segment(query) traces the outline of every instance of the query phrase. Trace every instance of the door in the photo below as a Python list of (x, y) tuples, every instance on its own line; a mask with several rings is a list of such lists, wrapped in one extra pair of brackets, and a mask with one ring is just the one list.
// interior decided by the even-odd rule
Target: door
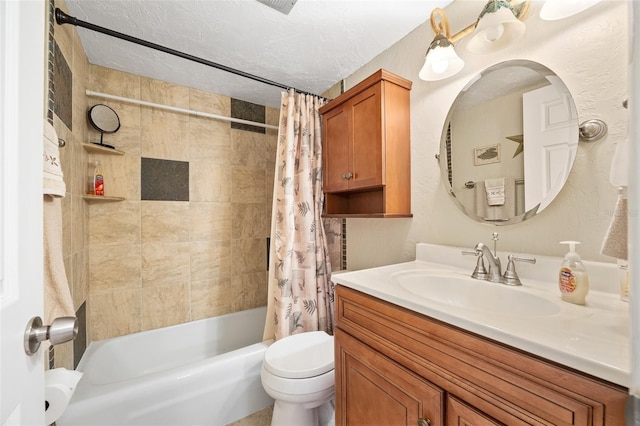
[(578, 131), (577, 118), (571, 97), (561, 81), (555, 76), (549, 76), (550, 85), (523, 94), (523, 115), (524, 147), (525, 211), (529, 211), (539, 204), (538, 212), (542, 211), (555, 197), (561, 189), (567, 179), (576, 155), (578, 142)]
[(492, 419), (461, 401), (450, 395), (447, 398), (447, 417), (446, 426), (501, 426), (502, 424)]
[(45, 2), (40, 0), (26, 1), (0, 1), (0, 304), (0, 425), (44, 425), (44, 372), (43, 349), (32, 356), (27, 356), (23, 346), (23, 336), (30, 317), (43, 315), (42, 276), (42, 152), (43, 144), (45, 36)]
[(328, 112), (323, 115), (323, 184), (324, 192), (329, 193), (349, 190), (349, 181), (345, 176), (351, 171), (349, 153), (350, 149), (352, 128), (352, 120), (350, 114), (349, 109), (343, 104)]
[(353, 141), (350, 156), (352, 177), (349, 183), (350, 189), (355, 189), (381, 186), (385, 183), (383, 179), (384, 174), (383, 165), (383, 129), (385, 125), (382, 103), (383, 94), (382, 89), (383, 82), (379, 82), (364, 91), (349, 101), (353, 124)]

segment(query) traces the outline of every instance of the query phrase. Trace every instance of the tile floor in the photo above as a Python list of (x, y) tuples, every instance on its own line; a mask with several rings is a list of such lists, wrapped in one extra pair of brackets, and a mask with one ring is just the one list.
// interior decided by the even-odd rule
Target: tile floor
[(232, 423), (226, 426), (270, 426), (271, 422), (272, 412), (273, 407), (268, 407), (264, 409), (251, 415)]

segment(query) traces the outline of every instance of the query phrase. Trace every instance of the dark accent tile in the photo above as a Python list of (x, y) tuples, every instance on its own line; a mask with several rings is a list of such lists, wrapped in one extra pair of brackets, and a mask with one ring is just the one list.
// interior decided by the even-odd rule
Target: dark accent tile
[(269, 270), (270, 254), (270, 237), (266, 237), (266, 255), (267, 253), (266, 259), (267, 271)]
[[(265, 123), (265, 106), (231, 98), (231, 117), (261, 123)], [(265, 128), (239, 123), (231, 122), (231, 128), (236, 129), (250, 131), (265, 134)]]
[(78, 334), (76, 338), (73, 343), (73, 356), (74, 370), (78, 365), (86, 349), (86, 340), (87, 342), (86, 333), (87, 328), (86, 307), (86, 302), (83, 302), (82, 304), (76, 312), (76, 316), (78, 320)]
[(141, 200), (189, 201), (189, 162), (146, 158), (142, 157), (141, 162)]
[(59, 117), (69, 130), (73, 130), (72, 125), (72, 73), (67, 62), (56, 43), (54, 58), (54, 108), (55, 114)]

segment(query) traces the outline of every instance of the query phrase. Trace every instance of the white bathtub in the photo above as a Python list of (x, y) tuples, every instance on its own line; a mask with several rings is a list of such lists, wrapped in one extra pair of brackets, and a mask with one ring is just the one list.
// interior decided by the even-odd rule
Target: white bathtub
[(57, 426), (78, 425), (173, 425), (225, 425), (271, 405), (273, 401), (263, 390), (260, 379), (260, 370), (265, 351), (269, 343), (261, 342), (267, 308), (257, 308), (240, 312), (165, 328), (147, 331), (91, 343), (76, 368), (84, 374), (65, 413), (57, 422)]

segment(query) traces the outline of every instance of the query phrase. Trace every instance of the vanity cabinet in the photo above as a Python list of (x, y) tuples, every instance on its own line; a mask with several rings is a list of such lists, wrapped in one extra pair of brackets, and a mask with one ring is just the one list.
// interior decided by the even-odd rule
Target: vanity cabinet
[(381, 300), (340, 285), (336, 289), (336, 327), (335, 331), (336, 363), (336, 423), (340, 425), (461, 425), (590, 425), (624, 425), (624, 406), (628, 392), (619, 386), (571, 369)]
[(319, 110), (322, 115), (323, 163), (323, 185), (326, 203), (326, 217), (411, 217), (410, 180), (410, 95), (412, 82), (384, 70), (380, 70), (328, 103)]

